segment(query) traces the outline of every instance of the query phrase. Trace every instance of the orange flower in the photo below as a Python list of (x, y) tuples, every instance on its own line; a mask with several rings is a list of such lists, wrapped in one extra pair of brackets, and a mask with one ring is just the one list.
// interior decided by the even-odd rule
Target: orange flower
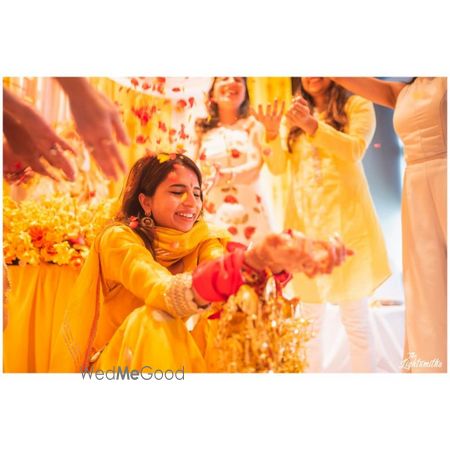
[(32, 242), (35, 247), (40, 248), (44, 246), (45, 240), (45, 230), (41, 227), (36, 225), (32, 225), (29, 229), (28, 231), (31, 238)]

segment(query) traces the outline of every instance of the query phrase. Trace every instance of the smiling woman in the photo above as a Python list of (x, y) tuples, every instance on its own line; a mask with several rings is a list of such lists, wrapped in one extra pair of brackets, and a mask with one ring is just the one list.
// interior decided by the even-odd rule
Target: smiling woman
[[(160, 154), (139, 159), (131, 170), (125, 186), (121, 210), (115, 221), (104, 229), (96, 238), (71, 295), (61, 330), (53, 350), (50, 372), (71, 372), (89, 369), (104, 370), (121, 367), (139, 370), (147, 364), (162, 370), (184, 370), (188, 372), (202, 372), (208, 369), (207, 356), (211, 349), (215, 326), (210, 319), (218, 309), (214, 306), (229, 299), (245, 282), (243, 273), (248, 274), (250, 280), (262, 279), (266, 269), (275, 274), (284, 271), (307, 271), (312, 268), (315, 273), (329, 273), (333, 267), (342, 263), (348, 253), (340, 242), (317, 242), (319, 251), (316, 256), (312, 249), (313, 243), (300, 234), (290, 233), (268, 235), (250, 250), (237, 247), (225, 254), (225, 245), (229, 238), (228, 232), (205, 222), (201, 216), (202, 206), (201, 175), (195, 163), (184, 155)], [(199, 320), (191, 334), (186, 325), (186, 320), (196, 314)]]
[(205, 217), (212, 222), (225, 228), (233, 235), (233, 239), (247, 245), (258, 241), (273, 228), (272, 220), (269, 215), (270, 208), (262, 187), (260, 178), (263, 161), (263, 128), (249, 112), (250, 100), (245, 77), (215, 77), (209, 92), (207, 102), (208, 118), (197, 119), (198, 147), (198, 157), (200, 166), (209, 186), (206, 190), (205, 207)]

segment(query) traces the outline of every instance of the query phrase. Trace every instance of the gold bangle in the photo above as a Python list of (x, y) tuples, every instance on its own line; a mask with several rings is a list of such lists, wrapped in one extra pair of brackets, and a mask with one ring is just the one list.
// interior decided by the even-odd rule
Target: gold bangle
[(172, 316), (181, 318), (190, 316), (204, 310), (198, 306), (194, 299), (194, 294), (192, 288), (192, 273), (183, 273), (174, 275), (167, 290), (164, 295), (165, 303), (169, 312)]

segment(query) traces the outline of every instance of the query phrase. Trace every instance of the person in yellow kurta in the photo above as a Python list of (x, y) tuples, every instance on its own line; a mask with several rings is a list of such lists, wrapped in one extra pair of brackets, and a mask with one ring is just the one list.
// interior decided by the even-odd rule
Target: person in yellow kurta
[(349, 262), (333, 272), (331, 276), (310, 279), (301, 274), (295, 275), (293, 281), (295, 294), (301, 298), (303, 312), (316, 323), (317, 337), (310, 342), (310, 371), (322, 371), (320, 333), (326, 301), (339, 304), (342, 318), (349, 340), (353, 372), (375, 371), (374, 351), (369, 329), (367, 298), (391, 275), (384, 239), (371, 197), (361, 161), (375, 130), (375, 116), (373, 106), (369, 101), (357, 96), (349, 96), (346, 91), (327, 78), (319, 77), (298, 79), (293, 102), (283, 120), (276, 106), (265, 112), (260, 106), (257, 117), (266, 127), (266, 139), (271, 147), (271, 152), (266, 159), (272, 173), (279, 174), (291, 169), (293, 183), (286, 209), (285, 226), (301, 231), (312, 238), (320, 239), (336, 232), (355, 253)]
[[(225, 301), (243, 285), (242, 270), (259, 272), (267, 268), (274, 274), (284, 270), (308, 270), (316, 265), (323, 272), (328, 272), (343, 261), (347, 253), (340, 241), (333, 244), (317, 243), (323, 250), (320, 257), (309, 258), (311, 243), (300, 234), (271, 234), (250, 250), (239, 249), (224, 255), (224, 245), (228, 239), (228, 233), (204, 222), (201, 217), (202, 205), (201, 175), (195, 163), (184, 155), (161, 155), (141, 158), (132, 168), (125, 187), (121, 210), (114, 223), (105, 228), (97, 237), (73, 290), (60, 334), (52, 352), (50, 372), (75, 372), (89, 369), (114, 371), (121, 367), (135, 370), (150, 366), (155, 370), (183, 370), (187, 372), (203, 372), (207, 370), (214, 332), (214, 323), (211, 318), (216, 309), (210, 303)], [(201, 316), (191, 334), (185, 319)]]

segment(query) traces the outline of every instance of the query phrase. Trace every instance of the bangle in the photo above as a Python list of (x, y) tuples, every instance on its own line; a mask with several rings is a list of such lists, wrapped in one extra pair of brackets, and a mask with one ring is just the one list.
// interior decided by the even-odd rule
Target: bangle
[(170, 314), (175, 317), (187, 317), (197, 313), (199, 309), (203, 310), (194, 300), (194, 293), (192, 289), (192, 274), (188, 273), (183, 273), (174, 275), (164, 296), (165, 303)]
[(269, 275), (267, 270), (258, 270), (254, 268), (245, 262), (244, 262), (241, 269), (242, 276), (245, 284), (252, 286), (255, 290), (257, 294), (261, 294), (265, 288)]

